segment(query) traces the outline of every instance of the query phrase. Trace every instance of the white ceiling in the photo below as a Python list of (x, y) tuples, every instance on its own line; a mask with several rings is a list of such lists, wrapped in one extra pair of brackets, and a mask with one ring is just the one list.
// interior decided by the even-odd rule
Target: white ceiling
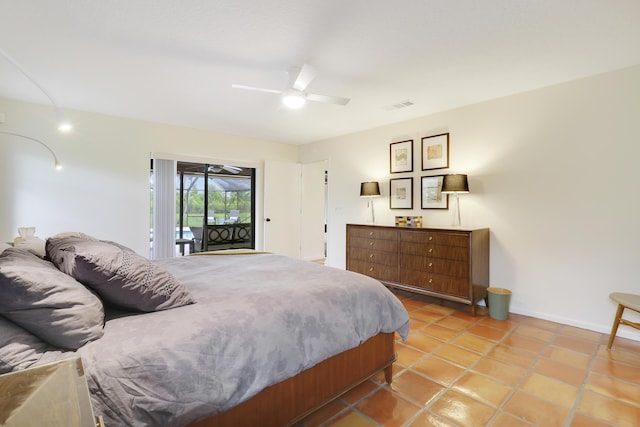
[[(311, 142), (603, 72), (640, 64), (640, 0), (163, 0), (0, 0), (0, 48), (21, 64), (63, 107), (185, 126), (295, 144)], [(320, 73), (307, 89), (311, 92), (352, 98), (347, 106), (310, 103), (297, 112), (282, 109), (278, 95), (232, 89), (232, 83), (283, 89), (288, 84), (287, 68), (305, 63), (312, 65)], [(0, 57), (0, 96), (45, 104), (48, 99), (11, 64)], [(414, 106), (395, 110), (387, 107), (410, 99)]]

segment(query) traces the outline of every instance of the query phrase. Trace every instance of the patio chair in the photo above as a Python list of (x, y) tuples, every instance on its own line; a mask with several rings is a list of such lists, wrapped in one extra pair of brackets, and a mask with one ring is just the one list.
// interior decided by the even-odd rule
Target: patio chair
[(204, 250), (203, 245), (203, 227), (193, 226), (189, 227), (194, 237), (193, 236), (194, 244), (194, 251), (196, 252), (200, 252)]

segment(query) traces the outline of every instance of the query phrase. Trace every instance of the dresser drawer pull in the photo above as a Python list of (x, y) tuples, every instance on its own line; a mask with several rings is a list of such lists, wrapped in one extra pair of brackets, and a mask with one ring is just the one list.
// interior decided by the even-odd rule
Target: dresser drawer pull
[(433, 236), (429, 235), (428, 238), (429, 241), (432, 241), (433, 240)]
[(433, 279), (431, 277), (428, 281), (429, 284), (432, 284), (433, 283)]
[(374, 246), (374, 242), (370, 242), (369, 245), (369, 246), (373, 247)]
[(433, 267), (433, 263), (431, 262), (429, 262), (428, 265), (429, 268)]
[(374, 258), (374, 254), (370, 254), (369, 257), (370, 259)]
[(373, 272), (374, 271), (374, 267), (370, 267), (369, 270), (369, 272)]
[(369, 234), (370, 236), (374, 236), (374, 232), (372, 230)]
[(432, 253), (433, 252), (433, 248), (429, 248), (428, 251), (428, 253)]

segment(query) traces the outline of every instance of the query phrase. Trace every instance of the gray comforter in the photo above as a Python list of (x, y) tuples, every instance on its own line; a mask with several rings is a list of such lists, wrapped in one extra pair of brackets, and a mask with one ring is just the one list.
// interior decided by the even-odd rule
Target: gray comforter
[(157, 261), (186, 285), (198, 303), (164, 311), (143, 314), (111, 313), (103, 337), (80, 348), (77, 352), (82, 358), (86, 370), (95, 413), (103, 416), (108, 426), (140, 425), (161, 426), (182, 425), (228, 409), (252, 397), (264, 388), (294, 375), (333, 355), (357, 346), (378, 333), (398, 331), (404, 339), (408, 331), (408, 315), (399, 300), (377, 281), (361, 275), (272, 254), (193, 256)]

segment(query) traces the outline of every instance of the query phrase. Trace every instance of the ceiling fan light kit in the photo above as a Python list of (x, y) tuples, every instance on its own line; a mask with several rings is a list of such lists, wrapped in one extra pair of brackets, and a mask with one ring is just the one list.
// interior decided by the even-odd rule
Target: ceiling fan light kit
[(238, 84), (232, 84), (232, 88), (239, 89), (257, 91), (271, 93), (282, 94), (282, 101), (285, 106), (291, 109), (299, 109), (305, 104), (307, 100), (322, 103), (326, 103), (338, 105), (347, 105), (351, 99), (346, 98), (316, 94), (304, 92), (308, 86), (317, 75), (315, 69), (307, 64), (305, 64), (300, 68), (294, 68), (289, 71), (291, 79), (289, 87), (283, 90), (264, 88)]
[(304, 106), (306, 102), (305, 98), (304, 98), (303, 94), (295, 93), (293, 92), (283, 93), (282, 100), (283, 104), (288, 108), (293, 109), (298, 109)]

